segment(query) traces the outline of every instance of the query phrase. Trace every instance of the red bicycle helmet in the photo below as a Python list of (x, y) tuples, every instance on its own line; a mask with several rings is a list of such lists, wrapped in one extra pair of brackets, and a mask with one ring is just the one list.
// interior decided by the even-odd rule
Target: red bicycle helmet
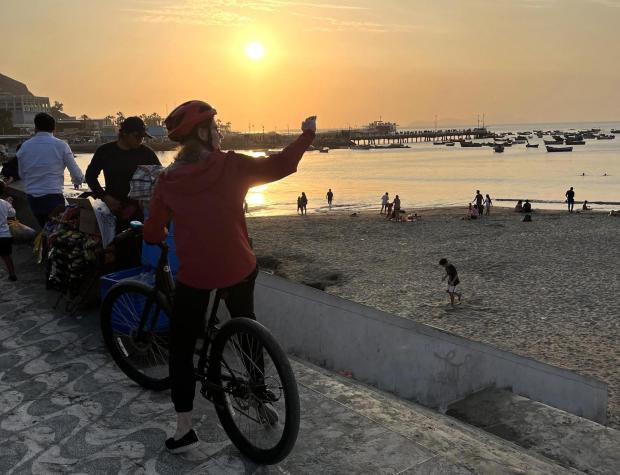
[(196, 126), (215, 116), (217, 112), (214, 108), (205, 102), (197, 100), (193, 100), (184, 103), (175, 108), (168, 116), (164, 122), (168, 131), (168, 137), (174, 141), (181, 142), (193, 132)]

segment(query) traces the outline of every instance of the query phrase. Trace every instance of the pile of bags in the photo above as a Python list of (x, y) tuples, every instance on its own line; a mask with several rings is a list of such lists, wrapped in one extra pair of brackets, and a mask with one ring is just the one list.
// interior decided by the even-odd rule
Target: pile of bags
[(50, 250), (47, 257), (47, 288), (57, 290), (71, 298), (77, 296), (90, 275), (98, 271), (103, 252), (100, 236), (94, 235), (88, 235), (79, 231), (79, 208), (75, 206), (68, 206), (63, 213), (49, 221), (44, 231), (47, 238), (46, 248)]

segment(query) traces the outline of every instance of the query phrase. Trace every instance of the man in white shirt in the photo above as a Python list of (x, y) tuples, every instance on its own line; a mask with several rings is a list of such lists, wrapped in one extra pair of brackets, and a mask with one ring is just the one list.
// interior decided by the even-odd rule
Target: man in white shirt
[(19, 174), (25, 185), (28, 201), (33, 214), (42, 228), (54, 209), (58, 206), (64, 206), (65, 202), (63, 193), (64, 179), (64, 168), (68, 168), (74, 185), (80, 186), (84, 179), (82, 172), (76, 163), (72, 152), (68, 144), (54, 137), (55, 121), (53, 117), (46, 113), (40, 113), (35, 116), (35, 135), (24, 143), (17, 154)]

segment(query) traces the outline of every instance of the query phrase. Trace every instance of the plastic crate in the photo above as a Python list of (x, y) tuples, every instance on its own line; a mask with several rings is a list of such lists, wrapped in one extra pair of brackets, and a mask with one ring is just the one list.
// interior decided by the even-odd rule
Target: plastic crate
[[(112, 327), (115, 332), (126, 335), (130, 335), (137, 326), (146, 302), (146, 298), (138, 294), (130, 295), (131, 305), (121, 305), (115, 306), (112, 310)], [(102, 300), (106, 296), (110, 289), (116, 284), (124, 280), (137, 280), (152, 286), (155, 280), (155, 276), (152, 270), (147, 266), (142, 266), (105, 275), (100, 278), (100, 288)], [(162, 311), (159, 315), (154, 330), (157, 332), (165, 332), (169, 330), (170, 322), (168, 315)], [(121, 314), (121, 312), (130, 307), (136, 314)], [(150, 311), (149, 319), (154, 317), (154, 311)]]

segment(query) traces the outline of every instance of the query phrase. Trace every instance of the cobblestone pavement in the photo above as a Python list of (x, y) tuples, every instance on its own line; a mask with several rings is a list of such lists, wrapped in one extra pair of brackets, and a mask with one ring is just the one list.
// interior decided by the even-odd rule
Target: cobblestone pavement
[[(174, 414), (167, 391), (158, 393), (144, 390), (125, 377), (117, 368), (107, 353), (100, 335), (97, 308), (75, 318), (53, 308), (57, 293), (45, 291), (42, 267), (34, 265), (26, 248), (15, 253), (19, 279), (16, 283), (8, 282), (3, 273), (0, 282), (0, 473), (157, 473), (161, 474), (204, 473), (429, 473), (429, 463), (436, 458), (432, 451), (307, 386), (300, 383), (302, 411), (301, 429), (297, 444), (291, 455), (278, 466), (266, 467), (256, 466), (241, 455), (227, 438), (210, 403), (197, 395), (195, 426), (202, 441), (199, 448), (182, 456), (170, 455), (163, 447), (164, 439), (174, 431)], [(300, 363), (293, 363), (299, 379), (316, 380), (315, 374)], [(442, 473), (470, 473), (442, 461)]]

